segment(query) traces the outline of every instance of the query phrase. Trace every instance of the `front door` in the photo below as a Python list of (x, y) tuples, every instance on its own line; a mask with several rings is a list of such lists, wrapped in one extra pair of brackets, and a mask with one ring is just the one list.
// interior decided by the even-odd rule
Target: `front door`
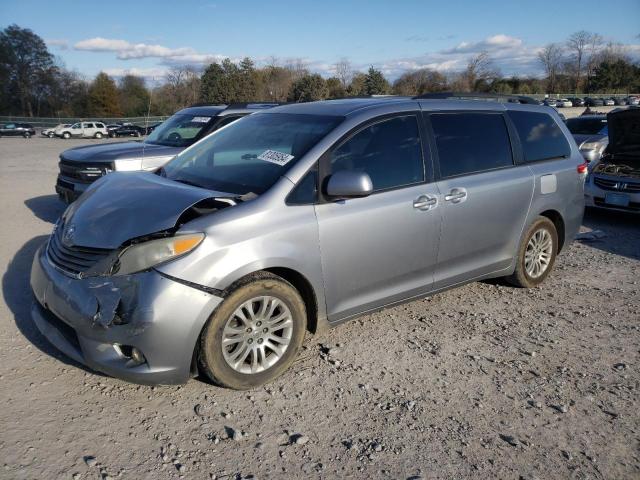
[(316, 206), (328, 317), (330, 321), (337, 321), (362, 312), (407, 298), (428, 292), (432, 287), (440, 228), (440, 210), (437, 203), (438, 192), (436, 184), (428, 182), (430, 168), (425, 171), (424, 153), (417, 114), (404, 114), (370, 123), (344, 141), (322, 160), (329, 174), (341, 170), (354, 170), (367, 172), (372, 180), (374, 191), (369, 197), (324, 202)]

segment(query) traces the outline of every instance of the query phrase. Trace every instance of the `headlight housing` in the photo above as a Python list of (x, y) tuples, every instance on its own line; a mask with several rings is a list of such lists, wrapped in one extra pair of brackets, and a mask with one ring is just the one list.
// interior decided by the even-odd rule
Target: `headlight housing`
[(114, 275), (126, 275), (142, 271), (147, 270), (157, 265), (184, 255), (192, 251), (201, 243), (205, 236), (202, 232), (193, 234), (186, 234), (152, 240), (132, 245), (124, 249), (119, 256), (118, 261), (114, 270)]

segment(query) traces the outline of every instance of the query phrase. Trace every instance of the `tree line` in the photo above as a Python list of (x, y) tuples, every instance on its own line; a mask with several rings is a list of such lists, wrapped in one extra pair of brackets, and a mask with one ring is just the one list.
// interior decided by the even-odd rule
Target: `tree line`
[(486, 51), (471, 57), (462, 71), (445, 73), (425, 68), (406, 72), (391, 83), (381, 71), (372, 66), (365, 72), (356, 70), (346, 58), (334, 64), (334, 76), (327, 78), (312, 72), (303, 60), (283, 61), (273, 57), (260, 68), (248, 57), (236, 63), (228, 59), (209, 65), (201, 71), (192, 66), (172, 67), (158, 84), (148, 87), (144, 78), (133, 75), (124, 75), (116, 80), (102, 71), (92, 80), (65, 68), (48, 50), (44, 41), (31, 30), (12, 25), (0, 32), (0, 114), (7, 115), (71, 117), (99, 117), (169, 115), (186, 106), (201, 102), (224, 104), (255, 101), (298, 102), (354, 96), (395, 94), (400, 95), (416, 95), (438, 91), (493, 92), (508, 94), (574, 93), (623, 93), (640, 91), (640, 66), (629, 59), (622, 45), (605, 44), (599, 35), (583, 31), (572, 34), (565, 43), (552, 43), (541, 49), (536, 58), (546, 74), (542, 77), (504, 77)]

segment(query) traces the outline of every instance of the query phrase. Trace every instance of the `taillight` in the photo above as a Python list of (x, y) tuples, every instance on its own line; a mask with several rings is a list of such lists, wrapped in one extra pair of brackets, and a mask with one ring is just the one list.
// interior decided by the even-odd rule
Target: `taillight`
[(584, 174), (588, 173), (588, 163), (586, 162), (583, 163), (577, 166), (577, 172), (580, 174)]

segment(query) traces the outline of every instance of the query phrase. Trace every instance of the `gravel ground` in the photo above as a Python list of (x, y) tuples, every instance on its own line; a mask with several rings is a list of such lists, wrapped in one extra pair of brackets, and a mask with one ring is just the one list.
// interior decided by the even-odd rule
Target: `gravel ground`
[(0, 478), (206, 478), (369, 478), (640, 479), (640, 292), (640, 229), (637, 216), (587, 212), (583, 231), (597, 231), (576, 242), (560, 256), (555, 272), (542, 287), (532, 290), (515, 289), (494, 281), (477, 283), (360, 318), (317, 337), (308, 337), (298, 363), (280, 379), (256, 391), (240, 392), (219, 389), (197, 378), (180, 387), (143, 387), (88, 371), (60, 354), (41, 337), (30, 320), (29, 268), (34, 253), (63, 209), (53, 193), (58, 153), (65, 148), (93, 141), (0, 138), (0, 266), (2, 270), (2, 299), (0, 306)]

